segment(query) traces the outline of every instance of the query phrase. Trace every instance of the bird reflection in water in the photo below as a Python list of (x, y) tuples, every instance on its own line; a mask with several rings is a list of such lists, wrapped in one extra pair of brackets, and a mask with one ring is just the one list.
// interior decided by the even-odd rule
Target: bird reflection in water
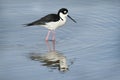
[(46, 44), (48, 48), (48, 52), (44, 54), (40, 54), (36, 55), (37, 54), (32, 54), (30, 57), (32, 60), (39, 61), (41, 62), (43, 66), (46, 66), (52, 69), (58, 69), (60, 71), (64, 72), (68, 70), (68, 65), (67, 64), (66, 57), (62, 54), (56, 51), (55, 48), (55, 40), (51, 41), (46, 41)]

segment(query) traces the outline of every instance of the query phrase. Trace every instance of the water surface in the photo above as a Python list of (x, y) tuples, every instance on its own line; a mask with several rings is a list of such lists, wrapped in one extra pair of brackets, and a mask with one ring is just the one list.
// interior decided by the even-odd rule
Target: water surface
[[(61, 0), (56, 1), (42, 0), (2, 0), (0, 3), (0, 41), (0, 80), (119, 80), (120, 78), (120, 40), (120, 2), (119, 0), (82, 0), (78, 1), (72, 0), (65, 0), (67, 1)], [(69, 18), (65, 25), (57, 30), (56, 31), (56, 41), (54, 45), (51, 40), (47, 45), (44, 39), (48, 30), (42, 27), (35, 26), (33, 27), (23, 27), (22, 23), (23, 24), (36, 20), (45, 15), (51, 13), (56, 13), (61, 7), (65, 7), (69, 9), (69, 13), (77, 22), (77, 24), (73, 23)], [(63, 62), (62, 66), (64, 66), (65, 70), (60, 71), (60, 65), (61, 58)]]

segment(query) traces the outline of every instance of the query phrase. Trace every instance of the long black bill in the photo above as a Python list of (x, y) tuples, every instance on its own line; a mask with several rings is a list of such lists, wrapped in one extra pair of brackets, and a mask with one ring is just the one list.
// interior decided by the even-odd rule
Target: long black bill
[(68, 16), (73, 22), (77, 23), (75, 20), (68, 15)]

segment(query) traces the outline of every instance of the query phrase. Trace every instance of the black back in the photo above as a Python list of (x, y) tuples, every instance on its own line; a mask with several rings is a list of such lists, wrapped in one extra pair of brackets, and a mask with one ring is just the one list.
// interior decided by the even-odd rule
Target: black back
[(40, 19), (30, 23), (26, 24), (26, 26), (41, 25), (44, 25), (49, 22), (55, 22), (59, 20), (60, 19), (59, 15), (55, 14), (49, 14), (45, 16)]

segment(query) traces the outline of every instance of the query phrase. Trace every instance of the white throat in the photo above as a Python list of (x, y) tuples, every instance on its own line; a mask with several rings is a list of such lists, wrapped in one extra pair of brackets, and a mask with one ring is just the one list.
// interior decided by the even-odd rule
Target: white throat
[(66, 21), (67, 16), (68, 14), (59, 13), (60, 18), (64, 21)]

